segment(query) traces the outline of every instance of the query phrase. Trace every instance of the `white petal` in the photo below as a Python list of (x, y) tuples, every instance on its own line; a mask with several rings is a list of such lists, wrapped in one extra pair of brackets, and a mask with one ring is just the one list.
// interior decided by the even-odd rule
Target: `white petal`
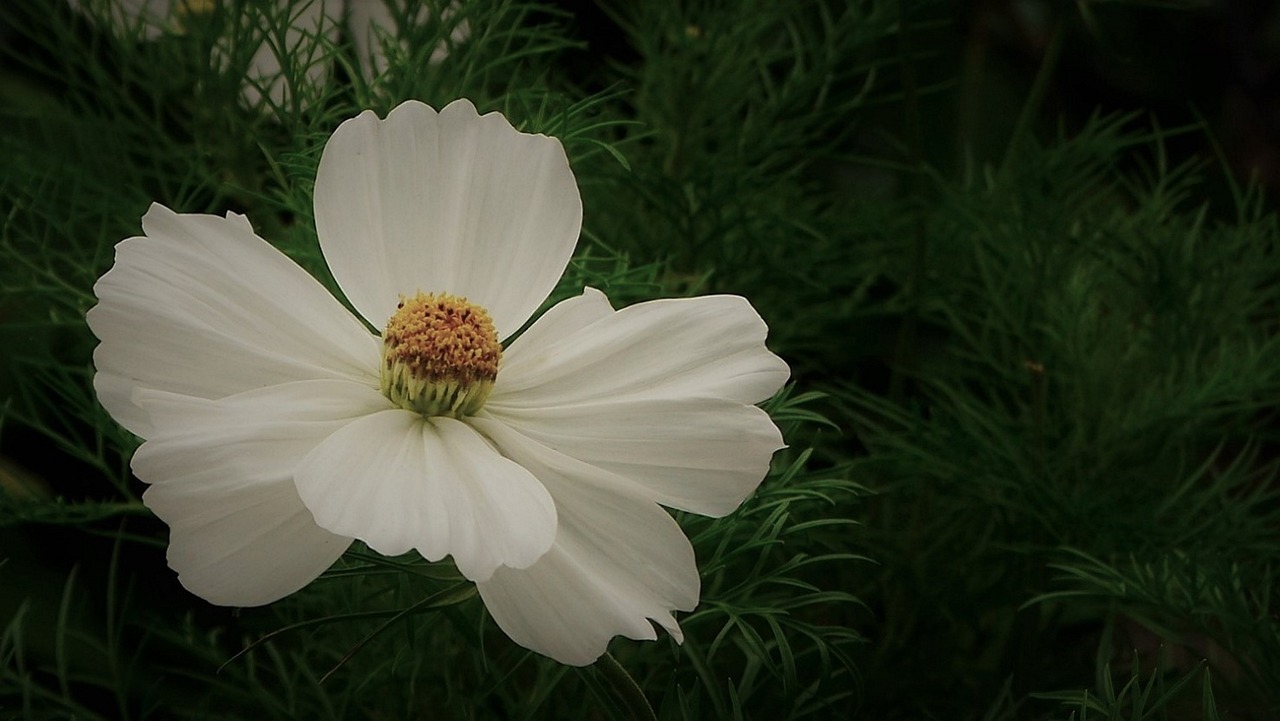
[(636, 483), (641, 494), (666, 506), (717, 517), (731, 513), (759, 485), (768, 471), (772, 454), (785, 446), (780, 433), (768, 414), (756, 407), (731, 401), (703, 398), (671, 399), (631, 399), (535, 409), (490, 409), (486, 412), (529, 438), (555, 450)]
[(755, 404), (772, 396), (790, 375), (787, 365), (763, 345), (768, 327), (745, 299), (737, 296), (708, 296), (695, 298), (657, 300), (633, 305), (608, 315), (600, 314), (599, 303), (586, 300), (564, 302), (593, 303), (597, 314), (583, 313), (573, 323), (557, 321), (553, 332), (542, 332), (537, 322), (506, 351), (488, 408), (543, 408), (600, 400), (615, 400), (632, 395), (649, 399), (707, 397)]
[(314, 380), (288, 383), (248, 391), (214, 401), (155, 390), (138, 390), (134, 397), (155, 429), (150, 439), (139, 448), (132, 460), (133, 471), (140, 479), (149, 484), (192, 484), (216, 490), (292, 477), (303, 458), (328, 436), (355, 420), (393, 407), (377, 389), (346, 380)]
[(398, 555), (414, 549), (430, 561), (451, 554), (460, 571), (470, 580), (487, 580), (498, 566), (528, 567), (547, 551), (556, 533), (556, 509), (544, 486), (524, 468), (503, 457), (468, 425), (450, 418), (427, 418), (399, 409), (372, 415), (348, 425), (319, 445), (303, 462), (294, 476), (299, 492), (319, 525), (337, 534), (356, 537), (383, 555)]
[(675, 521), (658, 506), (629, 492), (624, 484), (584, 464), (528, 441), (492, 419), (478, 422), (504, 453), (532, 471), (552, 492), (561, 519), (554, 546), (529, 569), (499, 568), (490, 580), (478, 584), (478, 589), (494, 621), (517, 643), (566, 664), (580, 666), (592, 663), (605, 651), (612, 636), (621, 635), (642, 641), (657, 638), (651, 620), (661, 625), (678, 640), (683, 640), (672, 610), (691, 610), (697, 605), (700, 583), (692, 547)]
[(514, 363), (519, 367), (548, 361), (521, 357), (525, 354), (540, 354), (545, 349), (597, 321), (612, 316), (615, 312), (605, 295), (597, 289), (586, 287), (581, 295), (564, 300), (551, 307), (532, 324), (504, 351), (503, 360), (504, 368)]
[(341, 124), (325, 147), (319, 166), (315, 189), (315, 216), (323, 252), (337, 282), (360, 313), (375, 327), (383, 327), (403, 293), (444, 292), (464, 297), (488, 310), (502, 339), (519, 328), (554, 288), (571, 255), (581, 225), (581, 201), (565, 152), (557, 139), (517, 132), (501, 114), (478, 115), (470, 101), (457, 100), (438, 112), (418, 101), (407, 101), (381, 120), (370, 110)]
[(223, 605), (254, 606), (272, 602), (308, 584), (342, 554), (352, 540), (321, 529), (301, 501), (292, 480), (292, 472), (302, 458), (324, 438), (352, 420), (387, 405), (379, 392), (352, 382), (328, 380), (293, 383), (252, 391), (216, 401), (157, 391), (138, 391), (138, 404), (149, 413), (157, 431), (139, 448), (131, 463), (136, 476), (151, 485), (143, 500), (171, 529), (168, 561), (185, 587), (210, 602)]
[(95, 385), (100, 401), (118, 422), (137, 435), (148, 438), (152, 428), (132, 397), (136, 389), (157, 389), (210, 400), (295, 379), (346, 378), (377, 386), (378, 341), (311, 276), (256, 235), (242, 216), (178, 215), (162, 206), (153, 205), (142, 221), (146, 236), (127, 239), (117, 245), (115, 265), (93, 286), (100, 303), (87, 313), (88, 325), (101, 342), (94, 353)]
[(763, 345), (767, 328), (745, 300), (732, 295), (643, 303), (614, 312), (600, 292), (588, 288), (582, 296), (557, 304), (514, 341), (504, 354), (496, 386), (484, 411), (541, 444), (630, 480), (640, 493), (664, 505), (718, 517), (732, 511), (763, 479), (773, 452), (783, 447), (781, 435), (767, 415), (749, 404), (773, 395), (789, 375), (787, 366)]
[(342, 555), (352, 541), (319, 528), (301, 502), (289, 478), (258, 486), (216, 491), (194, 485), (153, 485), (143, 496), (145, 502), (171, 529), (167, 559), (186, 589), (212, 603), (227, 606), (260, 606), (282, 598), (309, 584)]

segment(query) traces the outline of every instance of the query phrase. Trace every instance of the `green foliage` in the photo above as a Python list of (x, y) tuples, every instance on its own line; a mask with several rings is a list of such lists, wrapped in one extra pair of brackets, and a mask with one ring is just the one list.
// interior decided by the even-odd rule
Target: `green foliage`
[[(1163, 150), (1166, 135), (1135, 133), (1132, 117), (1095, 118), (1074, 136), (1024, 151), (1000, 172), (963, 185), (939, 183), (928, 221), (925, 281), (912, 287), (914, 253), (898, 248), (898, 262), (885, 266), (886, 281), (915, 292), (889, 298), (881, 313), (917, 312), (918, 325), (903, 327), (896, 366), (902, 400), (850, 386), (840, 391), (868, 453), (857, 466), (882, 494), (872, 511), (874, 547), (882, 548), (886, 638), (878, 659), (910, 663), (898, 650), (929, 638), (970, 659), (929, 681), (969, 692), (1012, 672), (1015, 693), (1065, 670), (1039, 661), (1043, 653), (1063, 654), (1063, 630), (1125, 617), (1142, 619), (1168, 644), (1185, 644), (1193, 628), (1227, 649), (1233, 687), (1259, 708), (1275, 708), (1274, 624), (1267, 617), (1277, 579), (1270, 569), (1278, 549), (1273, 418), (1277, 387), (1273, 280), (1278, 269), (1274, 216), (1259, 209), (1254, 196), (1241, 196), (1236, 217), (1215, 221), (1208, 206), (1190, 203), (1200, 176), (1190, 165), (1170, 167)], [(1116, 167), (1125, 150), (1136, 151), (1137, 173)], [(1067, 578), (1084, 589), (1036, 595)], [(1132, 576), (1114, 564), (1135, 557)], [(1098, 662), (1105, 665), (1113, 650), (1103, 645)]]
[[(670, 262), (669, 284), (694, 290), (745, 293), (764, 311), (779, 345), (795, 346), (824, 330), (825, 322), (851, 306), (843, 286), (861, 283), (848, 273), (853, 249), (835, 231), (849, 219), (821, 182), (858, 129), (856, 122), (891, 58), (881, 51), (897, 16), (877, 2), (820, 2), (779, 3), (767, 1), (688, 3), (666, 1), (642, 3), (603, 3), (639, 61), (617, 65), (617, 75), (633, 89), (622, 112), (640, 122), (626, 127), (628, 167), (610, 173), (591, 207), (602, 209), (599, 233), (623, 249), (644, 253), (661, 252)], [(812, 323), (783, 321), (808, 316)]]
[(1091, 719), (1113, 721), (1142, 721), (1146, 719), (1179, 718), (1178, 704), (1196, 678), (1201, 676), (1204, 702), (1202, 709), (1204, 721), (1217, 721), (1220, 717), (1214, 704), (1209, 673), (1199, 668), (1167, 683), (1162, 674), (1155, 672), (1144, 680), (1136, 664), (1128, 681), (1117, 690), (1106, 666), (1104, 670), (1102, 687), (1096, 695), (1087, 691), (1035, 694), (1036, 698), (1059, 701), (1062, 709), (1070, 712), (1066, 719), (1073, 721), (1087, 721)]

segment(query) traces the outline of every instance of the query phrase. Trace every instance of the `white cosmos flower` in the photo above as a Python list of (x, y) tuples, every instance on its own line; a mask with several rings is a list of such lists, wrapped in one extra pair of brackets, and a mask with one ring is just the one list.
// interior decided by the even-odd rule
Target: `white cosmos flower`
[[(387, 70), (388, 62), (383, 39), (397, 37), (397, 15), (416, 23), (432, 18), (449, 24), (458, 9), (455, 0), (421, 3), (412, 0), (270, 0), (266, 5), (249, 11), (242, 20), (265, 21), (264, 9), (286, 14), (282, 48), (277, 42), (271, 27), (256, 28), (267, 36), (254, 52), (247, 71), (241, 95), (250, 106), (257, 106), (266, 94), (277, 107), (289, 98), (290, 87), (282, 67), (281, 53), (285, 52), (304, 69), (306, 79), (312, 86), (319, 87), (331, 72), (331, 46), (338, 42), (340, 34), (345, 33), (355, 47), (357, 64), (365, 81), (369, 82)], [(214, 12), (222, 0), (71, 0), (71, 5), (98, 14), (117, 32), (128, 35), (138, 32), (147, 39), (154, 40), (168, 33), (181, 33)], [(432, 50), (430, 61), (438, 62), (448, 55), (450, 46), (464, 41), (470, 34), (469, 23), (464, 20), (452, 24), (450, 37)], [(224, 41), (214, 52), (225, 63), (229, 49)], [(226, 6), (246, 10), (244, 6), (227, 3)]]
[(95, 387), (102, 404), (122, 425), (145, 440), (131, 461), (135, 475), (150, 485), (143, 500), (171, 529), (168, 559), (186, 589), (216, 604), (250, 606), (273, 602), (316, 579), (357, 538), (382, 555), (416, 552), (432, 561), (448, 556), (473, 581), (495, 621), (515, 642), (568, 664), (592, 663), (615, 635), (654, 640), (654, 622), (682, 638), (672, 612), (696, 607), (700, 582), (691, 545), (664, 506), (721, 517), (757, 488), (783, 439), (766, 413), (753, 405), (773, 395), (788, 378), (788, 367), (765, 347), (766, 326), (747, 301), (734, 295), (658, 300), (617, 310), (594, 288), (550, 308), (503, 348), (553, 290), (577, 244), (582, 204), (564, 150), (555, 138), (517, 132), (501, 114), (478, 115), (472, 103), (460, 99), (439, 111), (410, 100), (381, 120), (370, 110), (341, 124), (324, 149), (315, 186), (315, 218), (323, 255), (347, 299), (378, 336), (298, 266), (259, 237), (243, 216), (183, 215), (154, 204), (142, 219), (144, 234), (119, 243), (114, 265), (94, 286), (99, 301), (86, 320), (97, 337)]

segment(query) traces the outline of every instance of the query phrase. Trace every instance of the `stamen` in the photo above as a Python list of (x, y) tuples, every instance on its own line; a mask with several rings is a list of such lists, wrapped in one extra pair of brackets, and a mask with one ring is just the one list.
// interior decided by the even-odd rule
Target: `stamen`
[(383, 393), (398, 405), (426, 416), (444, 415), (459, 418), (474, 414), (482, 407), (493, 387), (501, 357), (501, 348), (491, 319), (484, 309), (457, 296), (419, 293), (410, 298), (402, 298), (384, 331), (380, 379)]

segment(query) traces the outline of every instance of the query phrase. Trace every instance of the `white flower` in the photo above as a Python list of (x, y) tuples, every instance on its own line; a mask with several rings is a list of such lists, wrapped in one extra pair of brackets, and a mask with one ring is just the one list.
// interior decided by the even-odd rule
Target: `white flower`
[[(300, 64), (313, 88), (320, 86), (331, 72), (329, 47), (337, 42), (343, 30), (354, 44), (358, 66), (366, 83), (385, 72), (388, 65), (383, 38), (397, 38), (397, 15), (413, 22), (433, 17), (448, 24), (456, 12), (457, 5), (450, 0), (422, 5), (406, 0), (277, 0), (271, 5), (287, 19), (281, 48), (270, 27), (255, 28), (267, 35), (252, 56), (241, 95), (250, 106), (259, 105), (265, 95), (278, 107), (290, 96), (290, 87), (282, 67), (282, 50)], [(154, 40), (170, 32), (182, 32), (215, 10), (219, 0), (71, 0), (72, 6), (100, 14), (116, 32), (127, 35), (140, 31), (143, 38)], [(448, 54), (449, 45), (463, 42), (470, 34), (469, 24), (464, 20), (453, 23), (449, 40), (432, 49), (431, 60), (437, 63)], [(264, 21), (266, 16), (258, 8), (241, 20)], [(219, 62), (225, 62), (229, 50), (224, 42), (216, 50)]]
[(782, 439), (768, 415), (754, 405), (775, 393), (788, 377), (787, 365), (765, 348), (766, 326), (747, 301), (734, 295), (658, 300), (617, 310), (594, 288), (552, 307), (508, 344), (554, 288), (574, 249), (581, 224), (581, 200), (562, 145), (554, 138), (517, 132), (501, 114), (478, 115), (472, 103), (461, 99), (439, 111), (410, 100), (381, 120), (370, 110), (341, 124), (324, 149), (315, 186), (315, 214), (321, 249), (348, 302), (383, 336), (375, 335), (301, 268), (256, 235), (243, 216), (181, 215), (154, 204), (141, 221), (145, 235), (119, 243), (114, 266), (98, 281), (88, 323), (97, 337), (95, 386), (102, 404), (122, 425), (145, 440), (131, 461), (135, 474), (150, 486), (143, 501), (172, 528), (168, 559), (186, 588), (215, 604), (249, 606), (270, 603), (310, 583), (357, 538), (382, 555), (415, 551), (433, 561), (449, 555), (478, 590), (495, 621), (515, 642), (571, 665), (592, 663), (614, 635), (654, 640), (653, 620), (681, 639), (672, 610), (693, 610), (699, 598), (699, 578), (690, 542), (662, 505), (714, 516), (730, 513), (757, 487)]

